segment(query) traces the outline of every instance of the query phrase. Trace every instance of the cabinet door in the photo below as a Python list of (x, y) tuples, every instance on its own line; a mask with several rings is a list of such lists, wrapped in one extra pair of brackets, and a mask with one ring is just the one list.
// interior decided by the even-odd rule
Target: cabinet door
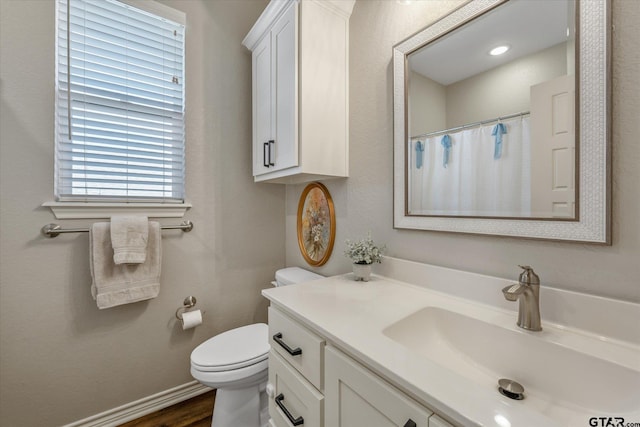
[(325, 351), (325, 425), (335, 427), (360, 427), (365, 426), (388, 427), (428, 427), (429, 417), (432, 413), (350, 358), (334, 348), (326, 346)]
[(277, 21), (271, 31), (272, 54), (272, 73), (274, 77), (272, 81), (273, 86), (272, 91), (275, 96), (273, 114), (273, 120), (275, 132), (273, 142), (270, 147), (273, 165), (270, 166), (269, 171), (280, 170), (298, 165), (297, 114), (298, 116), (297, 92), (298, 83), (297, 62), (297, 18), (298, 4), (294, 3)]
[(259, 175), (269, 171), (268, 157), (269, 143), (272, 138), (272, 80), (271, 47), (271, 39), (268, 34), (257, 46), (252, 53), (252, 62), (253, 126), (253, 175)]

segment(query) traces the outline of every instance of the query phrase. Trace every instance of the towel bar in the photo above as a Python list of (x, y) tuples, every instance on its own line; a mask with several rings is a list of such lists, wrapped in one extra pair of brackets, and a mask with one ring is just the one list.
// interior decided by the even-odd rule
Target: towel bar
[[(41, 230), (42, 234), (50, 238), (56, 237), (60, 234), (65, 233), (90, 232), (88, 228), (62, 229), (60, 225), (53, 223), (51, 223), (44, 226)], [(165, 230), (170, 229), (180, 229), (184, 231), (184, 232), (188, 232), (192, 230), (194, 226), (191, 221), (187, 220), (178, 225), (161, 226), (161, 229)]]

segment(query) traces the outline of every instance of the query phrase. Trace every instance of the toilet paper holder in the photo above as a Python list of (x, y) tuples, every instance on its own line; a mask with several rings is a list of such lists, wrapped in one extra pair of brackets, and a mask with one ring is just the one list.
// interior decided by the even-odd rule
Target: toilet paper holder
[(195, 297), (193, 296), (189, 296), (185, 298), (183, 302), (183, 306), (178, 308), (176, 311), (175, 315), (178, 320), (182, 321), (182, 313), (195, 306), (197, 301)]

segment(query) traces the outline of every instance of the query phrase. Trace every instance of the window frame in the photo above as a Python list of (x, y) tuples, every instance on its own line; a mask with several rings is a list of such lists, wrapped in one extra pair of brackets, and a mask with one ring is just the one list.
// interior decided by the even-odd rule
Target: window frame
[[(59, 67), (65, 59), (60, 59), (59, 42), (60, 13), (68, 13), (61, 7), (67, 8), (66, 3), (71, 0), (56, 0), (56, 47), (55, 94), (56, 98), (55, 113), (55, 156), (56, 160), (54, 177), (55, 181), (54, 186), (55, 201), (44, 202), (42, 206), (50, 208), (57, 218), (102, 218), (125, 212), (129, 214), (142, 214), (155, 217), (181, 217), (192, 205), (184, 200), (186, 187), (184, 164), (186, 160), (186, 151), (184, 146), (187, 139), (183, 137), (182, 160), (183, 160), (181, 173), (183, 178), (181, 186), (183, 200), (171, 199), (124, 196), (120, 197), (106, 196), (81, 196), (77, 198), (59, 197), (58, 182), (60, 166), (58, 156), (59, 150), (58, 139), (61, 133), (58, 128), (60, 124), (59, 105), (59, 90), (66, 90), (59, 87)], [(186, 129), (186, 105), (184, 79), (186, 72), (186, 16), (183, 12), (153, 1), (127, 0), (115, 0), (125, 5), (140, 9), (163, 19), (177, 23), (185, 29), (182, 42), (182, 107), (181, 120), (182, 130)]]

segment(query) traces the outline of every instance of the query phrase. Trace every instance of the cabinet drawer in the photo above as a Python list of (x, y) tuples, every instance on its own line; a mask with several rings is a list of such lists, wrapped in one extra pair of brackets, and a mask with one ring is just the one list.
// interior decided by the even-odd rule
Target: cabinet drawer
[(269, 338), (271, 347), (307, 379), (312, 384), (319, 390), (323, 390), (323, 372), (322, 368), (323, 364), (322, 356), (325, 343), (323, 339), (314, 333), (310, 331), (274, 307), (269, 307)]
[(299, 425), (306, 427), (323, 427), (323, 396), (294, 369), (289, 366), (275, 351), (271, 350), (269, 357), (269, 382), (275, 390), (274, 395), (269, 397), (269, 412), (272, 424), (276, 427), (291, 427), (293, 424), (291, 420), (298, 420), (303, 422)]

